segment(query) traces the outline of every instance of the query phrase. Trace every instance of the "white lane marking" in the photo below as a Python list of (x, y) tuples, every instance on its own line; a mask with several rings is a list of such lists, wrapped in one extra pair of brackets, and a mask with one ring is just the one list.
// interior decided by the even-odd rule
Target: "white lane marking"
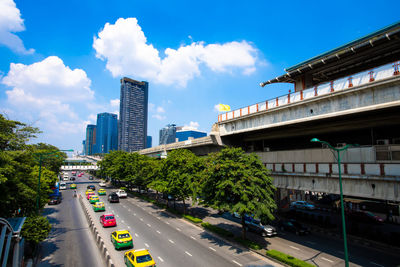
[(117, 217), (119, 217), (118, 213), (116, 216)]
[(292, 246), (288, 246), (296, 250), (301, 250), (299, 248)]
[(141, 221), (143, 221), (143, 218), (140, 218)]
[(174, 244), (174, 241), (169, 239), (169, 242), (173, 244)]
[(150, 247), (149, 246), (146, 242), (145, 245), (146, 247)]
[(169, 225), (171, 223), (168, 222), (164, 222)]
[(195, 240), (197, 239), (192, 236), (189, 237), (192, 238), (194, 240)]
[(234, 260), (232, 260), (234, 263), (240, 266), (241, 266), (243, 265)]
[(136, 213), (134, 213), (134, 216), (136, 216)]
[(156, 232), (159, 234), (161, 234), (161, 232), (157, 230)]
[(157, 217), (157, 218), (161, 220), (161, 217)]
[(128, 209), (129, 212), (132, 210)]
[(124, 220), (121, 220), (122, 223), (124, 223)]
[(185, 251), (186, 254), (190, 256), (192, 256), (189, 252)]
[(135, 235), (136, 237), (140, 237), (139, 236), (136, 232)]
[(210, 247), (208, 248), (214, 251), (216, 251), (214, 248)]
[(160, 257), (158, 255), (158, 259), (162, 262), (164, 262), (164, 260)]
[(114, 213), (114, 210), (111, 211)]
[(149, 224), (146, 225), (149, 227), (151, 227), (151, 225)]
[(333, 261), (328, 259), (324, 257), (321, 257), (321, 259), (322, 259), (329, 262), (333, 263)]
[(384, 266), (374, 262), (370, 261), (370, 263), (377, 266), (384, 267)]
[(181, 231), (181, 229), (177, 228), (175, 228), (179, 231)]
[(312, 245), (315, 245), (317, 243), (310, 241), (305, 241), (308, 243)]
[(132, 227), (128, 226), (129, 229), (132, 229), (130, 228)]

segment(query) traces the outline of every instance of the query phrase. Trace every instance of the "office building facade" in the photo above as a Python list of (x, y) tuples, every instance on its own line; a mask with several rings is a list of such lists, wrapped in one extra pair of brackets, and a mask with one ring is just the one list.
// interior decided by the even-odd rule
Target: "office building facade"
[(108, 113), (101, 113), (97, 115), (96, 143), (96, 153), (108, 153), (113, 150), (118, 150), (118, 120), (116, 114)]
[(159, 130), (159, 145), (174, 143), (176, 138), (176, 125), (174, 124), (168, 124), (167, 126)]
[(140, 82), (129, 78), (123, 77), (121, 81), (120, 108), (120, 118), (118, 126), (118, 149), (123, 151), (132, 152), (146, 148), (147, 130), (148, 102), (148, 83), (144, 81)]
[(146, 147), (147, 148), (151, 148), (152, 146), (152, 136), (147, 136)]
[(87, 125), (86, 132), (86, 143), (85, 141), (86, 149), (86, 155), (92, 155), (96, 153), (95, 151), (96, 141), (96, 125)]
[(207, 133), (199, 131), (193, 130), (178, 130), (176, 133), (176, 141), (179, 142), (188, 140), (193, 139), (199, 138), (207, 136)]

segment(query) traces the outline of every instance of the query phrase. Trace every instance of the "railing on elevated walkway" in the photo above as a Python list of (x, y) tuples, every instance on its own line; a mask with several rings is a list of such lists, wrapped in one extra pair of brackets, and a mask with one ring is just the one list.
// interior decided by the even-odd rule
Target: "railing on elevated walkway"
[(218, 122), (222, 122), (228, 120), (237, 118), (263, 111), (269, 110), (293, 103), (323, 95), (326, 95), (337, 91), (341, 91), (370, 83), (376, 81), (392, 77), (396, 75), (400, 75), (399, 69), (400, 61), (391, 63), (346, 77), (335, 80), (315, 86), (314, 88), (310, 88), (285, 95), (249, 106), (225, 113), (218, 116)]

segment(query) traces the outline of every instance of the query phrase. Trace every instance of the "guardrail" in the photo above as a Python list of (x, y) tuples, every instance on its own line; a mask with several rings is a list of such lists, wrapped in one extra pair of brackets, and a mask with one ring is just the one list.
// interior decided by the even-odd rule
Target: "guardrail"
[(222, 122), (228, 120), (252, 114), (259, 112), (273, 109), (282, 106), (323, 95), (326, 95), (337, 91), (341, 91), (373, 82), (378, 80), (382, 80), (393, 76), (400, 75), (399, 69), (400, 61), (397, 61), (392, 63), (386, 64), (376, 68), (371, 69), (367, 71), (361, 72), (342, 78), (321, 84), (314, 87), (291, 93), (278, 97), (271, 99), (249, 106), (218, 115), (218, 122)]
[[(400, 163), (341, 163), (341, 173), (345, 175), (355, 175), (378, 176), (387, 176), (400, 177)], [(338, 163), (264, 163), (265, 166), (274, 173), (306, 173), (327, 174), (331, 174), (338, 175)]]

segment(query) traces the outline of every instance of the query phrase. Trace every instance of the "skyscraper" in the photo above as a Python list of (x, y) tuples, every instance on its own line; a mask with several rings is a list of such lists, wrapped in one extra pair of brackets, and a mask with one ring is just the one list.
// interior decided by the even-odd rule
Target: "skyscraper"
[(96, 153), (108, 153), (112, 150), (118, 150), (118, 120), (116, 114), (108, 113), (101, 113), (97, 115), (96, 145)]
[(176, 125), (174, 124), (168, 124), (168, 125), (160, 130), (159, 135), (159, 145), (166, 144), (174, 143), (176, 138)]
[(124, 151), (131, 152), (140, 150), (146, 148), (147, 128), (148, 100), (148, 83), (144, 81), (140, 82), (129, 78), (123, 77), (121, 81), (120, 110), (120, 118), (118, 128), (118, 149)]
[(147, 148), (151, 148), (152, 146), (152, 136), (147, 136), (146, 147)]
[(86, 143), (85, 141), (86, 149), (86, 155), (92, 155), (95, 153), (96, 137), (96, 125), (87, 125), (86, 132)]

